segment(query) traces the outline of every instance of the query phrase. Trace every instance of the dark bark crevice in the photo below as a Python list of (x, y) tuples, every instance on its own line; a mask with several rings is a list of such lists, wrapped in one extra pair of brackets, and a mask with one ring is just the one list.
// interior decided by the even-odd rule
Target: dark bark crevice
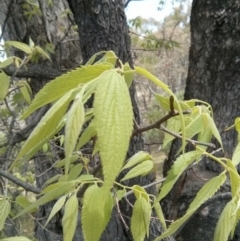
[[(214, 0), (210, 1), (206, 0), (194, 0), (192, 4), (191, 21), (191, 45), (190, 50), (188, 76), (186, 82), (185, 99), (201, 99), (211, 104), (214, 112), (214, 120), (220, 132), (234, 123), (234, 119), (240, 115), (239, 95), (240, 81), (240, 70), (238, 66), (238, 61), (240, 54), (240, 5), (238, 0)], [(196, 170), (189, 169), (183, 174), (175, 185), (173, 189), (163, 202), (163, 206), (165, 213), (167, 219), (176, 219), (183, 215), (190, 203), (196, 195), (197, 191), (207, 182), (203, 179), (209, 179), (219, 174), (223, 169), (212, 160), (205, 158), (194, 168)], [(217, 201), (209, 206), (209, 211), (202, 216), (198, 213), (185, 225), (183, 230), (179, 233), (179, 240), (186, 240), (212, 241), (217, 220), (223, 208), (227, 201)], [(222, 133), (224, 152), (216, 154), (230, 159), (237, 142), (237, 132), (233, 129), (229, 131)], [(180, 140), (175, 140), (173, 144), (167, 160), (164, 165), (164, 172), (165, 176), (175, 159), (177, 151), (181, 144)], [(230, 188), (228, 182), (219, 190), (217, 195), (221, 195), (221, 193), (229, 192)], [(238, 235), (239, 229), (239, 225), (236, 230), (236, 236), (234, 240), (240, 240)], [(218, 148), (219, 144), (214, 141)], [(204, 236), (202, 232), (207, 233)]]

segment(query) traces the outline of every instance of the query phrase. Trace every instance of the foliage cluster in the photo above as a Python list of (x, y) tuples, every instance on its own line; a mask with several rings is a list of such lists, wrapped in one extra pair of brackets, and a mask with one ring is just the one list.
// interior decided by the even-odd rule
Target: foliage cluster
[[(236, 148), (232, 160), (222, 157), (217, 157), (207, 151), (208, 146), (214, 147), (211, 141), (214, 137), (222, 147), (221, 137), (214, 123), (212, 109), (209, 104), (199, 100), (191, 100), (185, 101), (179, 100), (169, 87), (145, 69), (137, 66), (132, 69), (128, 63), (122, 63), (112, 51), (95, 54), (86, 64), (51, 81), (38, 93), (20, 119), (25, 119), (45, 105), (53, 104), (32, 132), (8, 170), (17, 170), (25, 163), (30, 161), (32, 157), (48, 143), (57, 138), (61, 139), (60, 145), (64, 152), (64, 159), (56, 161), (55, 166), (62, 168), (63, 173), (54, 177), (46, 182), (37, 201), (25, 206), (23, 210), (14, 217), (16, 218), (27, 212), (33, 212), (40, 206), (52, 200), (57, 200), (50, 214), (46, 225), (57, 212), (64, 208), (64, 213), (62, 221), (64, 241), (72, 241), (77, 224), (78, 214), (81, 209), (81, 220), (85, 241), (97, 241), (108, 224), (114, 205), (120, 210), (119, 201), (134, 193), (136, 200), (133, 206), (131, 221), (131, 232), (135, 241), (142, 241), (149, 233), (149, 225), (155, 212), (165, 231), (160, 237), (156, 237), (155, 241), (160, 240), (176, 232), (206, 200), (213, 196), (226, 180), (229, 174), (232, 191), (232, 199), (225, 207), (218, 222), (214, 239), (216, 241), (226, 241), (229, 235), (233, 235), (240, 214), (239, 205), (239, 186), (240, 178), (235, 166), (239, 164), (240, 143)], [(133, 178), (146, 175), (154, 170), (154, 164), (152, 158), (148, 153), (141, 151), (126, 160), (129, 143), (132, 137), (153, 128), (157, 128), (167, 132), (163, 143), (166, 145), (175, 138), (182, 138), (182, 145), (179, 151), (179, 157), (173, 165), (156, 196), (148, 194), (145, 188), (137, 185), (127, 186), (124, 181)], [(160, 202), (169, 192), (182, 173), (192, 165), (197, 165), (204, 155), (223, 166), (222, 173), (208, 181), (200, 190), (189, 207), (185, 215), (167, 227), (161, 209)], [(151, 126), (139, 127), (134, 118), (129, 91), (133, 79), (136, 74), (146, 78), (163, 91), (165, 95), (155, 94), (156, 102), (168, 113)], [(5, 192), (0, 201), (1, 211), (0, 228), (3, 229), (5, 220), (9, 216), (12, 202), (20, 203), (20, 195), (15, 201)], [(11, 85), (6, 75), (2, 71), (0, 83), (4, 90), (1, 94), (2, 102), (9, 108), (7, 99), (11, 90)], [(10, 42), (12, 46), (19, 48), (30, 56), (35, 47), (26, 46), (17, 42)], [(84, 155), (83, 149), (87, 144), (91, 149), (91, 156), (97, 159), (96, 166), (91, 167), (91, 157)], [(24, 236), (2, 239), (6, 241), (20, 240), (28, 241)], [(233, 126), (240, 133), (239, 117), (237, 118)], [(188, 142), (195, 148), (187, 153), (185, 148)], [(1, 66), (2, 70), (13, 62), (8, 59)], [(94, 93), (93, 106), (85, 105)], [(167, 121), (166, 128), (161, 124)], [(45, 53), (40, 52), (44, 58)], [(98, 56), (102, 57), (96, 61)], [(28, 85), (27, 92), (30, 93)], [(192, 139), (197, 136), (197, 140)]]

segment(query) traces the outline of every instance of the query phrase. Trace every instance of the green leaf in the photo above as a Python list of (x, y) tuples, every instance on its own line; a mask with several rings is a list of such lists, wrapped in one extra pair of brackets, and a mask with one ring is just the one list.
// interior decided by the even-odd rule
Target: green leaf
[(168, 85), (165, 84), (156, 77), (146, 70), (146, 69), (136, 66), (133, 68), (135, 69), (137, 74), (141, 75), (146, 78), (150, 80), (155, 84), (161, 88), (167, 93), (170, 95), (174, 95), (173, 94), (171, 90)]
[(141, 197), (136, 200), (136, 201), (133, 208), (133, 211), (131, 219), (131, 231), (134, 241), (143, 241), (146, 235), (147, 235), (148, 238), (149, 232), (149, 227), (151, 215), (151, 206), (149, 202), (148, 203), (144, 197)]
[(47, 84), (39, 91), (26, 112), (23, 114), (22, 119), (24, 119), (37, 109), (60, 98), (71, 90), (78, 87), (81, 83), (82, 84), (86, 83), (96, 78), (102, 73), (107, 70), (111, 68), (109, 65), (104, 65), (98, 64), (100, 65), (88, 66), (83, 66), (72, 71), (62, 75), (56, 78)]
[(68, 174), (69, 167), (70, 161), (70, 157), (71, 157), (74, 150), (75, 149), (79, 134), (80, 134), (84, 120), (84, 109), (83, 104), (81, 98), (81, 96), (78, 96), (78, 99), (74, 101), (73, 105), (71, 107), (70, 111), (68, 112), (67, 119), (65, 127), (65, 136), (64, 145), (65, 159), (69, 161), (65, 161), (65, 172), (67, 176)]
[(21, 92), (24, 98), (29, 105), (31, 102), (31, 97), (29, 92), (28, 91), (28, 87), (27, 89), (26, 85), (23, 85), (20, 89)]
[(59, 126), (64, 115), (71, 100), (74, 96), (72, 96), (72, 91), (65, 95), (54, 104), (43, 117), (24, 144), (21, 150), (16, 159), (12, 165), (11, 168), (23, 157), (28, 154), (28, 158), (31, 158), (43, 145), (45, 143), (60, 129), (61, 125)]
[[(156, 94), (154, 95), (155, 97), (158, 101), (160, 105), (165, 111), (169, 112), (170, 110), (170, 98), (168, 97), (163, 96), (163, 95)], [(189, 110), (192, 108), (186, 103), (188, 102), (183, 101), (179, 101), (180, 107), (181, 105), (182, 110)], [(174, 100), (173, 105), (174, 109), (177, 110), (178, 110), (178, 107), (177, 102), (176, 104)]]
[(92, 175), (85, 174), (81, 175), (81, 176), (76, 179), (81, 182), (90, 181), (95, 181), (95, 177)]
[(171, 235), (177, 231), (190, 217), (204, 202), (214, 195), (214, 194), (221, 186), (225, 181), (226, 177), (225, 173), (221, 173), (220, 175), (213, 178), (206, 183), (199, 191), (187, 210), (185, 215), (171, 224), (167, 230), (159, 237), (154, 240), (155, 241), (163, 240), (162, 239)]
[(130, 87), (134, 78), (134, 75), (135, 71), (130, 67), (129, 63), (125, 63), (123, 67), (124, 74), (124, 78), (126, 82), (128, 87)]
[(103, 73), (100, 78), (98, 86), (95, 93), (94, 106), (94, 114), (98, 140), (98, 145), (102, 163), (105, 185), (110, 187), (118, 175), (122, 167), (128, 148), (129, 143), (133, 128), (133, 114), (131, 101), (128, 88), (123, 77), (114, 70), (110, 70)]
[(193, 119), (189, 125), (187, 125), (185, 130), (186, 132), (186, 136), (187, 138), (191, 138), (200, 132), (201, 132), (201, 131), (203, 127), (202, 117), (200, 114), (196, 116), (197, 117)]
[(65, 203), (66, 199), (66, 195), (65, 195), (60, 198), (58, 200), (54, 205), (48, 218), (45, 225), (44, 226), (46, 227), (49, 221), (55, 216), (57, 212), (59, 212)]
[(160, 202), (159, 202), (155, 200), (154, 207), (154, 209), (162, 226), (164, 230), (165, 232), (167, 228), (164, 216), (162, 209), (160, 205)]
[[(59, 161), (55, 164), (55, 167), (64, 167), (67, 160), (66, 159), (65, 157), (64, 159), (63, 159)], [(71, 156), (70, 159), (70, 164), (71, 164), (78, 160), (79, 156), (78, 154), (75, 154)]]
[(68, 199), (65, 205), (64, 215), (62, 220), (63, 226), (63, 235), (64, 241), (72, 241), (76, 229), (78, 216), (78, 200), (75, 194)]
[(59, 180), (59, 178), (63, 175), (60, 174), (58, 174), (49, 179), (44, 183), (44, 187), (50, 184)]
[(0, 202), (0, 229), (1, 231), (4, 227), (5, 222), (10, 212), (11, 208), (11, 206), (9, 202), (9, 199), (4, 197), (1, 197)]
[[(202, 129), (200, 133), (198, 135), (198, 139), (196, 139), (200, 142), (209, 143), (211, 141), (212, 135), (211, 129), (210, 129), (207, 116), (205, 115), (207, 114), (202, 114)], [(201, 146), (201, 150), (202, 149), (206, 151), (207, 147), (208, 146)]]
[(14, 63), (14, 61), (15, 57), (10, 57), (5, 60), (1, 62), (0, 63), (0, 69), (2, 69), (8, 66), (8, 65), (12, 65), (10, 64)]
[(172, 96), (173, 96), (174, 100), (174, 105), (176, 102), (176, 108), (179, 112), (180, 120), (181, 120), (182, 136), (182, 147), (184, 153), (184, 146), (186, 138), (185, 131), (185, 126), (184, 119), (182, 111), (182, 108), (177, 98), (170, 89), (169, 86), (168, 86), (161, 81), (156, 77), (146, 70), (140, 67), (135, 67), (136, 73), (141, 75), (152, 81), (153, 83), (161, 88), (167, 93)]
[(0, 87), (1, 85), (0, 92), (0, 100), (4, 100), (4, 99), (6, 96), (8, 92), (9, 88), (10, 81), (8, 76), (3, 72), (0, 72)]
[(152, 160), (152, 156), (148, 153), (143, 151), (139, 151), (139, 152), (135, 154), (130, 158), (126, 161), (126, 163), (122, 169), (123, 170), (131, 167), (146, 160)]
[(148, 160), (144, 161), (133, 168), (120, 180), (122, 181), (133, 178), (137, 176), (142, 176), (146, 175), (152, 171), (154, 167), (154, 162), (151, 160)]
[(124, 197), (126, 193), (126, 189), (120, 189), (122, 190), (118, 190), (117, 189), (116, 194), (118, 201), (119, 201)]
[(15, 236), (17, 237), (13, 237), (1, 239), (1, 241), (31, 241), (31, 240), (23, 236)]
[(96, 135), (96, 128), (94, 124), (94, 123), (93, 119), (90, 124), (88, 126), (83, 132), (80, 137), (77, 145), (76, 150), (78, 150), (84, 145), (93, 137)]
[[(86, 64), (86, 65), (90, 65), (94, 64), (94, 61), (96, 66), (97, 63), (98, 64), (103, 64), (101, 63), (108, 64), (110, 63), (113, 68), (116, 64), (117, 57), (113, 51), (101, 51), (95, 54), (90, 58)], [(96, 62), (95, 63), (96, 57), (103, 55), (103, 57), (101, 58)]]
[[(16, 203), (22, 207), (23, 208), (25, 208), (29, 206), (30, 204), (31, 206), (31, 202), (25, 197), (26, 196), (20, 195), (16, 198)], [(36, 212), (37, 210), (37, 208), (35, 208), (29, 211), (30, 212)]]
[(213, 134), (220, 144), (223, 149), (223, 147), (222, 140), (219, 132), (215, 124), (215, 123), (210, 115), (207, 115), (209, 126), (211, 130), (212, 134)]
[(68, 181), (74, 180), (79, 176), (83, 169), (83, 165), (79, 163), (79, 164), (73, 166), (70, 171), (68, 177)]
[(175, 183), (180, 176), (187, 168), (190, 165), (197, 159), (202, 155), (198, 152), (196, 151), (192, 151), (187, 153), (186, 153), (178, 157), (176, 161), (175, 161), (168, 174), (165, 181), (164, 182), (157, 199), (159, 201), (165, 197), (169, 192), (172, 188)]
[(81, 213), (83, 233), (84, 235), (85, 241), (98, 241), (100, 238), (110, 219), (113, 205), (113, 202), (111, 194), (109, 190), (104, 187), (100, 188), (95, 185), (91, 185), (86, 191), (84, 195), (83, 202), (82, 213)]
[(39, 199), (27, 207), (15, 216), (14, 218), (16, 218), (22, 215), (27, 212), (28, 212), (34, 208), (36, 208), (59, 197), (70, 192), (74, 189), (75, 185), (75, 182), (61, 182), (52, 185), (46, 188), (42, 191), (42, 194), (46, 194)]
[(6, 45), (14, 47), (24, 52), (29, 55), (32, 53), (32, 48), (30, 47), (26, 44), (21, 42), (15, 41), (6, 41), (5, 44)]
[(235, 128), (237, 132), (240, 132), (240, 117), (237, 117), (234, 122)]
[(142, 187), (138, 185), (134, 185), (132, 188), (133, 191), (135, 196), (136, 196), (137, 199), (141, 197), (144, 197), (148, 203), (149, 201), (149, 196), (145, 189)]
[(238, 133), (238, 143), (233, 153), (232, 159), (232, 163), (236, 166), (240, 163), (240, 133)]
[(214, 241), (227, 241), (230, 234), (231, 230), (235, 228), (235, 223), (237, 216), (236, 208), (237, 208), (235, 203), (233, 201), (228, 202), (220, 216), (216, 227), (214, 237)]
[(106, 51), (105, 55), (100, 60), (96, 62), (97, 64), (100, 63), (110, 64), (113, 68), (116, 64), (117, 57), (113, 51)]
[(238, 194), (239, 189), (240, 185), (240, 177), (236, 168), (234, 164), (231, 160), (228, 159), (227, 161), (228, 171), (230, 178), (231, 187), (232, 197), (233, 197)]
[(38, 46), (37, 46), (33, 49), (36, 51), (45, 59), (47, 59), (51, 61), (51, 59), (49, 55), (41, 48)]
[[(167, 121), (166, 129), (171, 130), (171, 131), (177, 133), (180, 131), (181, 127), (181, 123), (179, 119), (179, 117), (173, 117), (171, 118)], [(176, 138), (175, 136), (174, 138), (174, 136), (167, 133), (164, 134), (164, 139), (163, 143), (162, 148), (166, 147), (170, 142)]]

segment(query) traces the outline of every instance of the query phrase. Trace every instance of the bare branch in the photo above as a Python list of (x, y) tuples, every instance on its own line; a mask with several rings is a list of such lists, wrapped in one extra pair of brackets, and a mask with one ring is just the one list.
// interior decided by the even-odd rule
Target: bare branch
[(36, 194), (40, 194), (41, 192), (41, 190), (40, 189), (25, 182), (19, 179), (10, 173), (1, 169), (0, 170), (0, 175), (16, 184), (17, 185), (23, 188), (27, 191), (28, 191), (32, 192)]
[[(18, 70), (17, 69), (17, 67), (16, 68), (13, 64), (9, 66), (3, 69), (3, 70), (7, 75), (12, 76), (15, 72), (16, 74), (16, 77), (23, 78), (38, 78), (53, 79), (63, 74), (65, 71), (58, 70), (45, 65), (44, 66), (39, 64), (29, 64), (25, 66)], [(16, 71), (16, 69), (17, 71), (17, 74)]]

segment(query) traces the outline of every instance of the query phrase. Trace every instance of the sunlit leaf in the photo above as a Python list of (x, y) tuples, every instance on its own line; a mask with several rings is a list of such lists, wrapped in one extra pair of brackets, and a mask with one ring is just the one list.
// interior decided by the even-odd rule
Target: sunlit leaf
[(74, 101), (68, 113), (65, 128), (65, 132), (64, 149), (66, 162), (65, 163), (65, 172), (67, 176), (69, 168), (70, 161), (70, 157), (71, 157), (74, 150), (75, 149), (78, 138), (81, 131), (84, 120), (84, 115), (85, 117), (83, 104), (80, 96), (78, 96), (78, 99)]
[(207, 115), (209, 126), (211, 130), (211, 131), (214, 136), (218, 141), (221, 145), (222, 149), (223, 147), (222, 140), (218, 129), (217, 129), (216, 125), (213, 120), (211, 116), (209, 115)]
[(226, 180), (226, 176), (225, 173), (220, 174), (220, 175), (213, 178), (206, 183), (199, 191), (194, 199), (191, 203), (185, 215), (171, 224), (167, 230), (159, 237), (154, 240), (155, 241), (163, 240), (162, 239), (171, 235), (177, 231), (191, 216), (202, 204), (216, 193), (216, 192)]
[(78, 87), (78, 85), (86, 83), (94, 79), (100, 75), (100, 74), (109, 69), (111, 69), (109, 65), (103, 65), (98, 64), (100, 65), (88, 66), (83, 66), (72, 71), (62, 75), (56, 78), (47, 84), (39, 91), (29, 107), (22, 117), (24, 119), (37, 109), (60, 98), (71, 90), (77, 87)]
[(0, 63), (0, 69), (7, 67), (7, 66), (12, 64), (13, 62), (14, 64), (14, 58), (16, 57), (10, 57), (5, 60), (1, 62)]
[(126, 193), (126, 189), (120, 189), (122, 190), (117, 190), (116, 193), (118, 201), (119, 201), (124, 197)]
[(29, 91), (28, 93), (28, 89), (24, 84), (20, 89), (21, 92), (24, 98), (29, 105), (31, 102), (31, 97)]
[[(25, 208), (29, 206), (30, 204), (31, 206), (31, 202), (27, 199), (28, 198), (22, 195), (19, 195), (16, 199), (16, 203), (22, 207), (23, 208)], [(37, 210), (37, 208), (33, 208), (33, 209), (28, 212), (36, 212)]]
[(224, 241), (228, 240), (228, 238), (232, 229), (234, 228), (234, 222), (235, 224), (237, 214), (236, 210), (236, 206), (234, 202), (233, 201), (229, 201), (223, 210), (218, 220), (217, 225), (215, 231), (214, 237), (214, 241)]
[(72, 195), (67, 201), (65, 205), (65, 208), (63, 217), (62, 221), (63, 225), (63, 237), (64, 241), (72, 241), (76, 229), (78, 216), (78, 200), (76, 196), (77, 195)]
[(238, 143), (233, 153), (232, 160), (233, 163), (236, 167), (240, 162), (240, 133), (238, 133)]
[(240, 117), (237, 117), (234, 122), (235, 128), (237, 132), (240, 132)]
[(134, 78), (134, 71), (130, 66), (128, 63), (125, 63), (123, 67), (124, 73), (124, 77), (128, 87), (130, 87)]
[(70, 171), (68, 177), (68, 181), (74, 180), (79, 176), (83, 169), (83, 165), (79, 163), (79, 164), (73, 166)]
[(71, 91), (65, 95), (54, 104), (43, 117), (33, 131), (23, 146), (15, 161), (12, 165), (11, 168), (23, 157), (28, 154), (28, 158), (32, 157), (43, 145), (45, 143), (58, 131), (61, 126), (60, 124), (70, 102), (74, 96)]
[(132, 168), (131, 167), (146, 160), (152, 160), (152, 156), (148, 153), (144, 151), (139, 151), (126, 161), (126, 163), (122, 169), (123, 170), (128, 168)]
[(24, 52), (29, 55), (32, 53), (32, 48), (28, 45), (22, 42), (14, 41), (6, 41), (5, 44), (6, 45), (14, 47)]
[(141, 175), (142, 176), (146, 175), (153, 170), (154, 166), (154, 164), (152, 160), (146, 160), (132, 168), (121, 180), (122, 181), (136, 177)]
[[(181, 127), (181, 123), (179, 117), (173, 117), (167, 121), (166, 129), (167, 127), (167, 129), (173, 131), (171, 132), (178, 133), (180, 131)], [(175, 136), (174, 138), (174, 136), (167, 133), (164, 134), (164, 139), (163, 143), (162, 148), (166, 147), (170, 142), (176, 138)]]
[(136, 196), (137, 199), (141, 197), (144, 197), (148, 203), (149, 201), (149, 196), (145, 189), (142, 187), (138, 185), (134, 185), (132, 188), (135, 196)]
[[(66, 158), (63, 159), (59, 161), (55, 164), (55, 167), (61, 167), (65, 166), (66, 160)], [(75, 162), (77, 159), (78, 161), (79, 155), (75, 154), (71, 156), (70, 159), (70, 164)]]
[(55, 216), (57, 212), (59, 212), (65, 203), (66, 199), (66, 195), (65, 195), (60, 198), (58, 200), (54, 205), (48, 218), (45, 225), (46, 226), (51, 219)]
[(77, 144), (76, 150), (78, 150), (84, 145), (93, 137), (96, 135), (96, 128), (94, 124), (94, 121), (91, 121), (91, 122), (88, 126), (83, 132), (81, 135)]
[(231, 188), (232, 196), (233, 197), (238, 194), (240, 186), (240, 177), (236, 168), (234, 164), (231, 160), (228, 159), (227, 162), (229, 175), (230, 177)]
[(156, 201), (154, 204), (154, 209), (161, 224), (164, 230), (165, 232), (167, 228), (163, 212), (161, 207), (160, 202)]
[(128, 148), (129, 143), (133, 128), (133, 114), (131, 101), (128, 88), (123, 77), (114, 70), (110, 70), (102, 74), (99, 80), (99, 83), (95, 93), (94, 106), (94, 114), (97, 133), (98, 138), (97, 142), (99, 149), (103, 170), (105, 185), (110, 187), (118, 175), (122, 167)]
[(84, 235), (85, 241), (98, 241), (107, 225), (110, 219), (111, 215), (111, 211), (113, 206), (113, 202), (111, 194), (109, 190), (103, 187), (101, 188), (95, 185), (91, 185), (86, 191), (84, 195), (83, 202), (82, 213), (81, 213), (83, 233)]
[(167, 93), (170, 95), (174, 95), (173, 94), (171, 90), (168, 85), (165, 84), (156, 77), (150, 73), (150, 72), (143, 68), (136, 66), (133, 68), (135, 69), (137, 74), (141, 75), (150, 80), (165, 91)]
[(2, 197), (0, 201), (0, 229), (1, 231), (4, 227), (5, 222), (10, 212), (11, 208), (11, 206), (9, 202), (8, 198)]
[(0, 72), (0, 87), (1, 85), (0, 92), (0, 100), (3, 100), (6, 96), (8, 92), (9, 88), (10, 81), (8, 76), (3, 72)]
[(36, 51), (45, 59), (51, 60), (50, 56), (41, 48), (41, 47), (37, 46), (35, 47), (35, 51)]
[[(36, 208), (61, 196), (70, 192), (75, 187), (75, 183), (73, 182), (61, 182), (56, 184), (50, 185), (52, 186), (51, 190), (49, 187), (45, 188), (45, 192), (43, 191), (42, 193), (46, 195), (44, 195), (36, 201), (17, 214), (14, 218), (16, 218), (22, 215), (27, 212), (28, 212), (34, 208)], [(49, 190), (47, 193), (46, 190)]]
[[(156, 94), (154, 95), (155, 97), (158, 101), (160, 105), (165, 111), (169, 112), (170, 110), (170, 98), (168, 97), (163, 96), (163, 95)], [(181, 105), (182, 110), (189, 110), (191, 109), (189, 105), (188, 106), (187, 102), (183, 101), (179, 101), (180, 107)], [(178, 107), (177, 102), (176, 104), (173, 100), (173, 106), (174, 110), (177, 110), (178, 112)]]
[(141, 197), (136, 200), (136, 201), (133, 208), (133, 211), (131, 219), (131, 231), (134, 241), (143, 241), (146, 235), (148, 238), (149, 231), (149, 227), (151, 215), (151, 206), (149, 202), (148, 203), (144, 197)]
[(165, 181), (164, 180), (163, 186), (162, 186), (158, 197), (158, 201), (159, 201), (167, 195), (170, 191), (177, 180), (180, 176), (186, 169), (192, 163), (202, 155), (198, 152), (196, 151), (192, 151), (187, 153), (186, 153), (178, 157), (176, 161), (175, 161), (168, 174)]

